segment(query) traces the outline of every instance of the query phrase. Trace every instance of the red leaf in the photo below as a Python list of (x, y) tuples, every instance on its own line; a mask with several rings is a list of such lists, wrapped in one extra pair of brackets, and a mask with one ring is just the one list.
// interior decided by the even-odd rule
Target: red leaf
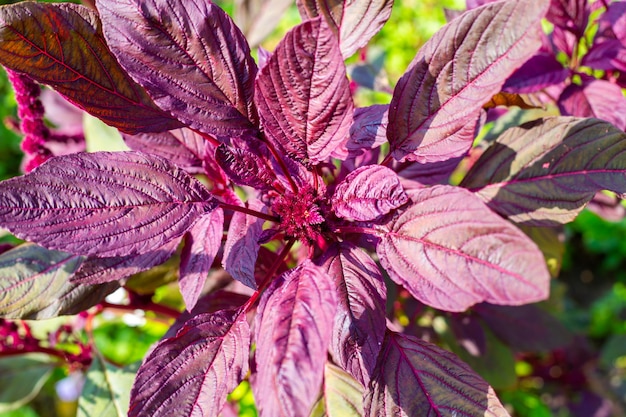
[(143, 85), (159, 107), (171, 113), (194, 129), (219, 136), (229, 136), (237, 132), (254, 132), (257, 116), (252, 102), (254, 82), (257, 70), (246, 40), (227, 14), (212, 2), (199, 0), (173, 2), (162, 0), (109, 0), (96, 2), (104, 25), (104, 34), (111, 49), (123, 67), (139, 84)]
[(388, 417), (439, 416), (471, 416), (504, 417), (509, 415), (496, 396), (492, 387), (456, 356), (434, 345), (416, 338), (392, 332), (388, 332), (382, 347), (377, 368), (364, 398), (365, 417)]
[[(541, 20), (547, 8), (547, 0), (499, 1), (467, 12), (453, 20), (437, 33), (422, 47), (405, 74), (398, 82), (390, 106), (388, 136), (393, 157), (398, 160), (405, 158), (423, 163), (440, 161), (463, 155), (471, 146), (482, 106), (495, 94), (499, 92), (505, 80), (541, 46)], [(487, 43), (486, 39), (497, 39)]]
[(256, 82), (257, 87), (256, 100), (262, 124), (270, 141), (289, 155), (306, 164), (316, 164), (328, 158), (335, 148), (347, 136), (352, 122), (353, 104), (345, 68), (336, 39), (331, 30), (319, 18), (301, 24), (286, 34), (259, 74)]
[(146, 358), (140, 368), (131, 391), (129, 417), (148, 416), (154, 417), (165, 416), (170, 417), (217, 416), (225, 403), (227, 395), (244, 379), (248, 369), (250, 333), (245, 314), (229, 311), (221, 311), (214, 313), (197, 315), (186, 323), (177, 333), (175, 337), (161, 340)]
[(525, 234), (490, 210), (475, 196), (461, 188), (449, 186), (436, 186), (415, 192), (413, 205), (388, 224), (389, 231), (383, 235), (377, 250), (381, 263), (395, 282), (404, 286), (415, 298), (430, 306), (447, 311), (463, 311), (475, 303), (486, 301), (496, 304), (518, 305), (545, 299), (548, 295), (550, 278), (542, 253)]
[(307, 260), (302, 264), (277, 278), (261, 297), (256, 318), (255, 337), (257, 343), (256, 358), (258, 371), (252, 385), (261, 417), (309, 417), (313, 405), (319, 396), (331, 333), (337, 297), (332, 279), (324, 271)]

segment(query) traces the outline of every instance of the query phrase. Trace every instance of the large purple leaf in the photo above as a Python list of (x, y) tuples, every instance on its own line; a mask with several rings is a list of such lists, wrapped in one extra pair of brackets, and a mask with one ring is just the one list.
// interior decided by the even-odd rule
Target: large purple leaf
[[(241, 212), (234, 212), (229, 228), (224, 248), (222, 263), (225, 270), (233, 276), (233, 278), (241, 282), (245, 285), (256, 290), (257, 285), (255, 279), (255, 265), (260, 245), (258, 241), (262, 233), (264, 220)], [(259, 200), (250, 200), (248, 203), (249, 208), (261, 211), (265, 211), (265, 207)]]
[(608, 123), (595, 119), (582, 119), (566, 117), (559, 117), (531, 123), (518, 128), (509, 129), (484, 153), (469, 172), (461, 185), (475, 192), (494, 210), (515, 222), (538, 226), (552, 226), (572, 221), (599, 190), (607, 189), (626, 196), (626, 134)]
[(337, 186), (332, 198), (333, 209), (338, 216), (349, 220), (364, 221), (374, 220), (405, 204), (408, 200), (408, 196), (404, 191), (397, 174), (389, 168), (379, 165), (371, 165), (359, 168), (347, 175), (345, 179)]
[(352, 244), (345, 242), (332, 246), (318, 262), (335, 280), (335, 284), (338, 289), (338, 300), (330, 351), (334, 361), (364, 385), (366, 385), (375, 366), (385, 332), (385, 312), (386, 289), (381, 273), (376, 264), (368, 255)]
[(598, 80), (594, 78), (588, 78), (581, 85), (571, 84), (564, 90), (559, 98), (559, 107), (561, 114), (582, 117), (593, 117), (605, 120), (613, 124), (622, 130), (626, 129), (626, 98), (623, 94), (619, 85), (603, 80)]
[(314, 0), (297, 0), (297, 5), (303, 19), (311, 19), (322, 16), (326, 23), (338, 37), (343, 58), (347, 58), (354, 54), (359, 48), (366, 46), (370, 40), (383, 26), (390, 16), (394, 0), (358, 0), (344, 1), (334, 0), (330, 1)]
[(588, 52), (583, 58), (581, 64), (595, 69), (608, 70), (613, 70), (626, 71), (626, 46), (616, 39), (596, 39)]
[(254, 131), (257, 118), (253, 103), (253, 88), (257, 69), (245, 39), (228, 15), (210, 1), (194, 0), (172, 2), (163, 0), (109, 0), (96, 2), (104, 27), (104, 33), (108, 44), (120, 63), (133, 78), (145, 88), (159, 107), (170, 112), (183, 122), (195, 129), (220, 136), (228, 136), (233, 133)]
[(441, 185), (418, 191), (413, 194), (414, 204), (388, 224), (388, 232), (383, 235), (377, 251), (381, 263), (395, 282), (402, 285), (418, 300), (433, 307), (448, 311), (463, 311), (475, 303), (486, 301), (496, 304), (517, 305), (545, 299), (548, 295), (550, 278), (542, 254), (535, 244), (518, 229), (487, 208), (481, 200), (462, 188)]
[(423, 163), (441, 161), (462, 155), (470, 148), (482, 107), (495, 94), (499, 92), (506, 79), (531, 56), (541, 45), (541, 30), (540, 21), (547, 8), (548, 0), (521, 0), (496, 2), (467, 12), (449, 23), (432, 37), (419, 51), (406, 73), (396, 85), (389, 112), (389, 126), (387, 133), (393, 157), (398, 160), (405, 158)]
[(599, 32), (603, 31), (603, 29), (608, 28), (623, 45), (626, 46), (626, 2), (622, 1), (615, 1), (610, 3), (608, 8), (602, 15), (599, 21)]
[(56, 251), (51, 251), (35, 245), (26, 243), (0, 255), (0, 317), (12, 319), (45, 319), (67, 314), (73, 314), (83, 311), (101, 301), (104, 297), (117, 288), (118, 284), (110, 284), (102, 286), (88, 286), (70, 283), (69, 278), (79, 267), (84, 258), (79, 256)]
[(200, 314), (187, 322), (177, 333), (175, 337), (165, 339), (158, 343), (141, 365), (131, 392), (129, 417), (148, 416), (154, 417), (163, 416), (172, 417), (217, 416), (224, 405), (228, 394), (240, 383), (247, 373), (250, 338), (250, 330), (244, 313), (223, 310), (215, 313)]
[(525, 63), (507, 79), (503, 87), (504, 91), (519, 93), (530, 93), (539, 91), (549, 86), (560, 84), (568, 77), (570, 70), (564, 67), (556, 58), (552, 53), (538, 53)]
[(335, 285), (327, 273), (307, 260), (299, 266), (278, 277), (262, 296), (259, 304), (255, 327), (256, 353), (257, 373), (252, 385), (261, 417), (308, 417), (312, 407), (318, 397), (322, 381), (337, 300)]
[(269, 140), (292, 157), (307, 164), (316, 164), (328, 158), (338, 144), (347, 136), (352, 122), (353, 104), (345, 68), (336, 38), (326, 24), (318, 18), (301, 24), (287, 33), (260, 72), (256, 82), (257, 92), (255, 97), (262, 125)]
[(88, 8), (72, 4), (42, 4), (30, 2), (0, 7), (0, 63), (13, 70), (26, 74), (38, 82), (51, 86), (73, 103), (108, 124), (128, 133), (165, 131), (180, 126), (179, 122), (156, 107), (145, 91), (126, 74), (106, 45), (97, 14)]
[(498, 399), (492, 387), (456, 356), (434, 345), (416, 338), (392, 332), (388, 332), (382, 347), (377, 368), (364, 397), (365, 417), (460, 416), (504, 417), (509, 415)]
[(205, 138), (198, 134), (187, 128), (182, 128), (160, 133), (129, 135), (122, 135), (125, 143), (130, 149), (156, 155), (165, 158), (175, 165), (182, 168), (191, 173), (203, 173), (203, 160), (206, 152), (207, 142)]
[(22, 239), (30, 240), (48, 248), (83, 255), (95, 255), (103, 257), (125, 256), (149, 252), (184, 234), (202, 214), (212, 211), (218, 203), (201, 183), (164, 159), (136, 152), (100, 152), (91, 154), (74, 154), (53, 158), (27, 175), (0, 182), (0, 224)]
[(201, 294), (205, 283), (214, 260), (221, 246), (223, 234), (224, 215), (222, 209), (218, 208), (212, 212), (200, 218), (189, 231), (187, 234), (185, 245), (181, 255), (179, 285), (187, 310), (193, 309)]

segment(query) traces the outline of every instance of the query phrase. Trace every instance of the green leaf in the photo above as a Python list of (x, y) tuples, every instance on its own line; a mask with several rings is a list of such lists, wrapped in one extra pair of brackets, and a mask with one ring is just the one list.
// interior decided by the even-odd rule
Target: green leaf
[(0, 412), (7, 412), (18, 408), (32, 400), (39, 392), (57, 363), (48, 355), (36, 353), (17, 356), (4, 357), (0, 358)]
[(358, 381), (337, 366), (327, 363), (325, 369), (325, 376), (324, 393), (326, 414), (330, 417), (359, 417), (363, 415), (363, 401), (364, 389)]
[(93, 286), (71, 283), (69, 279), (82, 263), (83, 257), (62, 252), (49, 250), (33, 244), (26, 243), (0, 255), (0, 317), (15, 319), (45, 319), (68, 314), (75, 314), (92, 306), (118, 287), (116, 283)]
[(31, 1), (0, 7), (0, 63), (12, 70), (26, 74), (37, 82), (50, 85), (74, 104), (107, 123), (127, 133), (154, 132), (166, 131), (180, 126), (179, 122), (156, 107), (143, 88), (133, 81), (120, 66), (106, 45), (97, 13), (89, 8), (73, 4), (42, 4)]
[(139, 367), (139, 362), (121, 368), (106, 362), (100, 353), (95, 353), (92, 364), (87, 373), (87, 379), (81, 396), (78, 402), (78, 410), (77, 417), (126, 417), (130, 399), (130, 391), (136, 374)]

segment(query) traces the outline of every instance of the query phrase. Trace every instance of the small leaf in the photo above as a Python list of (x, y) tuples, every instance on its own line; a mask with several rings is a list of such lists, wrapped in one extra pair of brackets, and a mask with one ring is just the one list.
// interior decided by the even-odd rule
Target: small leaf
[(364, 387), (349, 374), (334, 365), (327, 363), (325, 368), (324, 377), (324, 400), (327, 417), (361, 417), (363, 414), (363, 399)]
[(343, 242), (330, 247), (318, 263), (335, 281), (338, 293), (337, 310), (334, 321), (330, 351), (334, 361), (362, 384), (366, 385), (375, 366), (385, 332), (385, 310), (386, 290), (383, 278), (377, 265), (369, 256), (357, 247), (347, 242)]
[[(463, 155), (471, 146), (474, 136), (475, 126), (483, 106), (493, 95), (499, 92), (506, 79), (539, 49), (541, 29), (540, 22), (549, 2), (545, 0), (500, 1), (467, 12), (453, 20), (438, 32), (422, 47), (405, 74), (396, 85), (389, 112), (389, 126), (387, 134), (391, 147), (392, 156), (397, 160), (405, 158), (423, 163), (441, 161)], [(498, 42), (486, 42), (485, 39), (498, 39)]]
[(404, 189), (411, 189), (422, 188), (427, 185), (448, 184), (451, 175), (463, 159), (463, 156), (442, 161), (422, 164), (417, 162), (403, 162), (401, 163), (396, 161), (393, 165), (393, 169), (397, 174)]
[(461, 185), (473, 191), (493, 209), (514, 222), (537, 226), (554, 226), (572, 221), (599, 190), (607, 189), (626, 196), (626, 134), (608, 123), (595, 119), (582, 119), (567, 117), (558, 117), (535, 122), (507, 130), (491, 147), (486, 150), (468, 173)]
[(551, 0), (549, 9), (545, 17), (552, 23), (575, 34), (578, 38), (582, 37), (588, 24), (590, 11), (587, 0)]
[(364, 221), (374, 220), (405, 204), (409, 199), (403, 189), (397, 174), (390, 169), (380, 165), (371, 165), (359, 168), (351, 172), (337, 187), (332, 198), (333, 209), (338, 216), (349, 220)]
[(184, 2), (172, 2), (161, 0), (110, 0), (96, 2), (104, 27), (104, 35), (110, 48), (126, 71), (140, 84), (144, 86), (157, 105), (194, 129), (219, 136), (229, 136), (236, 133), (254, 133), (257, 115), (252, 102), (254, 82), (257, 69), (245, 39), (228, 15), (212, 2), (197, 0), (188, 0)]
[[(224, 269), (233, 276), (233, 278), (241, 282), (245, 285), (256, 290), (257, 285), (255, 279), (255, 265), (260, 245), (259, 239), (263, 230), (263, 226), (264, 220), (241, 212), (234, 212), (227, 235), (222, 262)], [(266, 210), (265, 206), (258, 200), (252, 200), (248, 202), (250, 208), (262, 211)]]
[(562, 91), (558, 104), (561, 114), (582, 117), (593, 117), (608, 121), (617, 127), (622, 130), (626, 129), (626, 99), (623, 94), (620, 86), (608, 81), (589, 78), (584, 81), (582, 85), (571, 84)]
[(245, 147), (231, 148), (223, 144), (216, 148), (215, 158), (218, 164), (233, 182), (239, 185), (244, 185), (259, 189), (269, 189), (276, 178), (269, 163), (256, 152), (243, 148)]
[(86, 381), (81, 395), (78, 401), (78, 406), (77, 417), (125, 417), (128, 411), (130, 390), (139, 366), (138, 363), (121, 368), (106, 361), (100, 353), (96, 352), (91, 365), (86, 374)]
[(489, 109), (494, 108), (498, 106), (505, 106), (507, 107), (516, 106), (522, 109), (533, 109), (538, 107), (530, 103), (519, 94), (515, 94), (503, 92), (500, 92), (492, 97), (491, 100), (484, 104), (483, 107), (485, 109)]
[(548, 295), (550, 278), (542, 254), (534, 243), (518, 229), (488, 209), (480, 200), (461, 188), (449, 186), (434, 186), (415, 192), (413, 196), (414, 204), (388, 224), (389, 232), (384, 234), (376, 250), (381, 263), (395, 282), (403, 286), (416, 298), (423, 303), (442, 310), (458, 312), (463, 311), (475, 303), (486, 301), (496, 304), (518, 305), (545, 299)]
[(50, 356), (39, 353), (30, 353), (24, 355), (4, 357), (0, 358), (0, 413), (6, 412), (16, 409), (32, 400), (39, 392), (57, 364)]
[(181, 255), (179, 286), (188, 311), (192, 310), (201, 294), (203, 288), (216, 255), (221, 246), (223, 233), (224, 214), (220, 207), (212, 212), (200, 218), (187, 234), (186, 242)]
[(74, 104), (108, 124), (128, 133), (151, 132), (163, 131), (179, 127), (180, 123), (170, 115), (161, 111), (152, 101), (143, 89), (126, 74), (106, 45), (97, 14), (88, 8), (73, 4), (46, 4), (30, 2), (0, 7), (0, 63), (13, 70), (26, 74), (37, 82), (50, 85)]
[(184, 234), (201, 215), (214, 209), (218, 203), (201, 183), (164, 159), (136, 152), (101, 152), (92, 154), (74, 154), (53, 158), (27, 175), (0, 182), (0, 223), (20, 238), (33, 241), (49, 249), (60, 250), (81, 255), (95, 255), (103, 257), (125, 256), (149, 252)]
[(350, 135), (349, 140), (346, 144), (346, 148), (353, 154), (358, 155), (362, 153), (364, 149), (372, 149), (381, 145), (387, 141), (388, 111), (389, 105), (373, 105), (373, 106), (357, 108), (354, 111), (354, 121), (349, 132)]
[(262, 370), (257, 373), (252, 386), (261, 417), (308, 417), (319, 394), (329, 345), (337, 297), (331, 277), (307, 260), (297, 267), (276, 278), (261, 297), (256, 318), (255, 332), (257, 369)]
[(343, 58), (347, 58), (354, 54), (358, 49), (364, 47), (376, 33), (378, 33), (390, 16), (394, 0), (356, 0), (344, 2), (335, 0), (331, 2), (316, 0), (297, 0), (297, 5), (303, 20), (312, 19), (321, 16), (339, 39)]
[(557, 85), (566, 80), (570, 72), (567, 68), (564, 68), (562, 64), (557, 60), (553, 53), (538, 53), (528, 60), (507, 79), (503, 87), (504, 91), (519, 93), (530, 93), (539, 91), (550, 86)]
[(493, 389), (485, 381), (454, 355), (434, 345), (416, 338), (392, 332), (388, 332), (383, 345), (375, 374), (365, 394), (364, 401), (365, 416), (411, 417), (416, 416), (470, 416), (503, 417), (510, 416), (498, 399)]
[[(141, 366), (131, 392), (129, 417), (148, 416), (154, 417), (165, 416), (170, 417), (217, 416), (224, 405), (228, 394), (242, 381), (248, 370), (250, 331), (245, 314), (223, 310), (218, 312), (198, 315), (187, 322), (177, 333), (175, 337), (161, 340), (148, 355)], [(169, 402), (175, 399), (174, 406)]]
[(352, 122), (353, 104), (345, 68), (336, 38), (326, 24), (318, 18), (304, 23), (287, 33), (257, 77), (256, 84), (257, 90), (255, 98), (261, 121), (269, 140), (276, 146), (295, 159), (306, 164), (317, 164), (328, 158), (338, 144), (347, 136)]

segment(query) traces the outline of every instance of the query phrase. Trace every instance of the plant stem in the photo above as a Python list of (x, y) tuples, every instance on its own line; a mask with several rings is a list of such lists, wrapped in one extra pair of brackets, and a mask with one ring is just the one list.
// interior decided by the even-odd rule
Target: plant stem
[(233, 211), (238, 211), (255, 217), (276, 223), (280, 223), (280, 219), (278, 217), (263, 213), (252, 209), (222, 202), (220, 201), (219, 206), (225, 209), (229, 209)]

